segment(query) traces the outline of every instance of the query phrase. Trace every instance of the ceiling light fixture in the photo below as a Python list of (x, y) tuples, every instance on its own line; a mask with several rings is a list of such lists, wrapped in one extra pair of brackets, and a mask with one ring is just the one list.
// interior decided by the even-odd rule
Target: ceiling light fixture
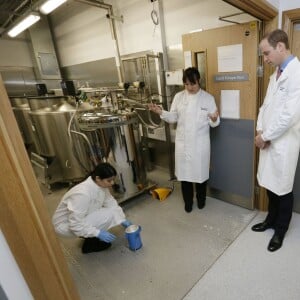
[(11, 37), (15, 37), (22, 32), (40, 20), (40, 15), (36, 12), (30, 12), (29, 14), (24, 17), (21, 18), (20, 21), (9, 30), (7, 34)]
[(44, 14), (48, 14), (54, 10), (68, 0), (48, 0), (40, 6), (40, 12)]

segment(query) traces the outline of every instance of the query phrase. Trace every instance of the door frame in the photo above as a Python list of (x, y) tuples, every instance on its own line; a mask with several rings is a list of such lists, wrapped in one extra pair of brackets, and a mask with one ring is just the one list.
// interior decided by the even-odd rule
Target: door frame
[(34, 299), (63, 299), (74, 300), (79, 298), (57, 237), (54, 231), (41, 191), (34, 173), (19, 129), (3, 82), (0, 75), (0, 97), (1, 101), (0, 120), (0, 160), (2, 161), (0, 171), (1, 184), (0, 187), (0, 201), (1, 205), (0, 214), (0, 227), (12, 253)]
[(289, 38), (290, 40), (292, 36), (292, 28), (295, 22), (300, 20), (300, 9), (293, 9), (291, 10), (283, 11), (282, 14), (282, 29), (288, 34)]
[[(35, 299), (68, 299), (72, 300), (79, 299), (79, 297), (71, 277), (70, 272), (67, 267), (66, 261), (52, 227), (44, 204), (44, 200), (40, 191), (27, 155), (24, 145), (10, 106), (7, 94), (1, 78), (0, 79), (0, 96), (2, 103), (0, 114), (0, 144), (3, 149), (3, 158), (8, 159), (7, 166), (7, 173), (5, 178), (1, 178), (1, 195), (0, 226), (3, 233), (13, 255), (27, 283), (32, 294)], [(246, 4), (244, 0), (222, 0), (244, 11), (265, 21), (272, 22), (279, 12), (263, 0), (248, 0)], [(19, 190), (23, 191), (22, 195), (15, 193)], [(7, 178), (13, 178), (15, 182), (10, 182)], [(19, 189), (14, 189), (16, 183)]]
[(232, 5), (249, 14), (263, 21), (270, 21), (275, 18), (278, 14), (278, 10), (265, 0), (246, 0), (248, 1), (240, 0), (224, 0), (222, 1)]

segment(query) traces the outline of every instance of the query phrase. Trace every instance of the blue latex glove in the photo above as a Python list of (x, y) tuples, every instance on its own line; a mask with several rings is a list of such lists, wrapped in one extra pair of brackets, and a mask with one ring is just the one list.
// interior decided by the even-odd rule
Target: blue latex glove
[(115, 240), (116, 238), (116, 236), (107, 231), (103, 230), (102, 229), (98, 235), (98, 238), (103, 241), (109, 243)]
[(128, 220), (126, 220), (122, 222), (121, 225), (125, 228), (126, 228), (131, 225), (133, 224)]

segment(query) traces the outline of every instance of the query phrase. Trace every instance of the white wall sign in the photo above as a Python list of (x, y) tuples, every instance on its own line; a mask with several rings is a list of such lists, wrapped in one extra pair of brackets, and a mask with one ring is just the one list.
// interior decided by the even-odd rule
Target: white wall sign
[(221, 117), (224, 118), (236, 119), (240, 119), (240, 90), (221, 90)]
[(169, 85), (183, 85), (182, 79), (183, 75), (183, 70), (178, 70), (174, 71), (167, 71), (165, 75), (166, 75), (166, 84)]
[(189, 67), (192, 67), (192, 55), (191, 51), (184, 51), (184, 63), (185, 69)]
[(237, 45), (222, 46), (217, 48), (218, 62), (218, 72), (229, 72), (242, 71), (243, 69), (243, 53), (242, 44), (235, 44)]

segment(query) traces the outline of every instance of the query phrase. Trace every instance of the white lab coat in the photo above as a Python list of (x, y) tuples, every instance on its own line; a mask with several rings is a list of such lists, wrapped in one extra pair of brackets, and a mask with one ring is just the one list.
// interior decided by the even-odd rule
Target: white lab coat
[(122, 223), (125, 219), (124, 212), (110, 193), (109, 189), (100, 187), (93, 181), (91, 177), (88, 177), (85, 181), (75, 186), (64, 195), (53, 216), (52, 222), (57, 233), (63, 236), (68, 237), (76, 236), (83, 237), (97, 237), (101, 229), (106, 230)]
[(259, 185), (273, 192), (278, 195), (284, 195), (292, 191), (299, 153), (300, 143), (300, 61), (295, 57), (286, 67), (276, 82), (276, 71), (271, 77), (264, 102), (259, 112), (256, 129), (263, 131), (262, 138), (266, 141), (271, 141), (269, 148), (260, 150), (260, 156), (257, 177)]
[(210, 133), (209, 126), (214, 127), (220, 124), (219, 116), (216, 122), (212, 122), (208, 115), (210, 113), (215, 113), (217, 109), (215, 102), (214, 97), (203, 90), (199, 90), (197, 94), (190, 94), (185, 90), (176, 94), (173, 101), (169, 112), (164, 110), (161, 115), (161, 118), (165, 121), (171, 123), (177, 123), (175, 143), (175, 173), (179, 181), (184, 181), (201, 183), (209, 179), (210, 152)]

